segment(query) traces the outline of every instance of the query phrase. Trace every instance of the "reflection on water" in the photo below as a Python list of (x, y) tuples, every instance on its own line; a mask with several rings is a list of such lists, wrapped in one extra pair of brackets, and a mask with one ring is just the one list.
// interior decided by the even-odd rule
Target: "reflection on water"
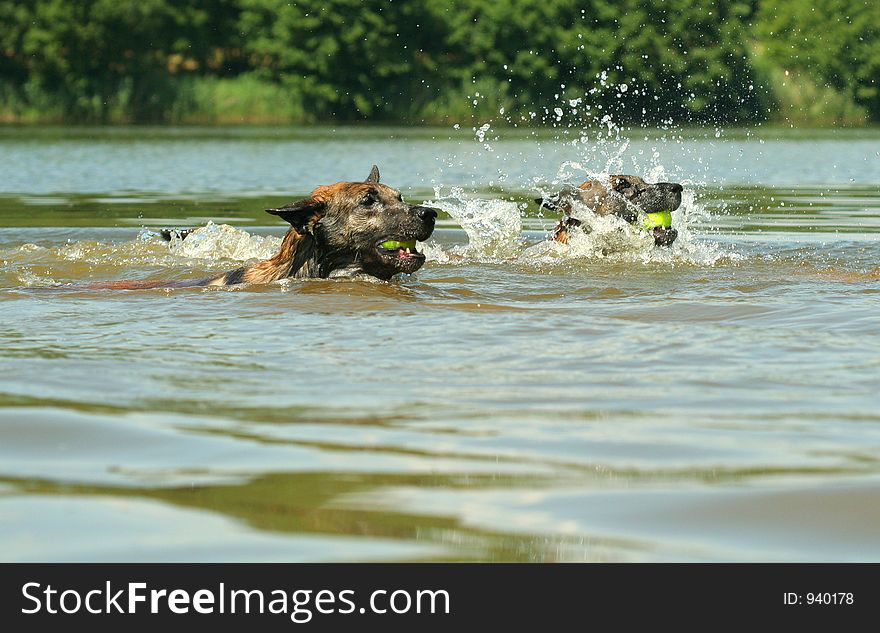
[[(74, 133), (0, 136), (21, 159), (0, 202), (5, 227), (0, 233), (0, 551), (2, 560), (880, 560), (876, 531), (880, 494), (880, 427), (876, 377), (880, 368), (880, 248), (875, 166), (847, 162), (852, 151), (876, 152), (880, 141), (820, 137), (691, 139), (681, 161), (669, 158), (666, 172), (685, 171), (696, 159), (751, 152), (782, 164), (793, 144), (820, 145), (836, 170), (802, 182), (790, 165), (785, 179), (763, 187), (764, 162), (749, 182), (743, 162), (726, 182), (719, 166), (701, 172), (677, 220), (684, 234), (671, 250), (657, 250), (613, 222), (563, 249), (544, 240), (552, 220), (525, 204), (535, 191), (514, 175), (498, 187), (497, 158), (478, 164), (479, 189), (456, 175), (471, 145), (414, 131), (390, 141), (359, 132), (341, 149), (335, 135), (191, 137), (181, 130), (150, 136), (123, 129), (94, 142)], [(229, 268), (272, 252), (284, 227), (266, 223), (261, 210), (330, 177), (275, 182), (269, 161), (295, 142), (337, 158), (359, 146), (412, 164), (380, 165), (388, 182), (398, 173), (436, 173), (449, 183), (411, 177), (409, 199), (438, 199), (448, 213), (426, 250), (429, 263), (414, 277), (391, 283), (308, 280), (245, 288), (114, 292), (77, 289), (84, 279), (187, 278)], [(147, 186), (169, 155), (183, 161), (190, 143), (230, 143), (251, 160), (255, 188), (234, 179), (227, 189), (184, 173), (176, 174), (165, 188)], [(112, 164), (132, 145), (143, 173), (130, 175), (142, 190), (125, 193), (76, 161)], [(565, 152), (546, 138), (496, 143), (493, 154), (511, 162), (533, 141), (555, 160)], [(166, 244), (149, 229), (166, 225), (204, 226), (191, 243)], [(24, 170), (53, 155), (69, 178), (52, 187)], [(348, 155), (339, 166), (361, 175), (364, 155)], [(451, 147), (458, 153), (447, 171), (436, 158)], [(536, 175), (551, 184), (561, 159)]]

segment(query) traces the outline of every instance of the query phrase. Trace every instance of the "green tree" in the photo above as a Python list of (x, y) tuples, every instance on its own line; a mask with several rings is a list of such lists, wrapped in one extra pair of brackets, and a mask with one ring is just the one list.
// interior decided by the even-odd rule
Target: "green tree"
[(821, 84), (835, 89), (848, 96), (867, 110), (872, 119), (880, 121), (880, 88), (876, 82), (880, 71), (880, 4), (874, 0), (813, 0), (809, 3), (798, 0), (778, 0), (774, 2), (763, 2), (759, 5), (754, 26), (754, 34), (764, 45), (768, 55), (783, 68), (800, 70)]
[(433, 45), (443, 38), (442, 26), (434, 20), (426, 2), (388, 2), (381, 0), (303, 0), (292, 3), (279, 0), (241, 0), (240, 30), (252, 65), (261, 78), (283, 83), (316, 119), (390, 119), (408, 117), (425, 106), (434, 94), (431, 81), (440, 74)]
[(15, 62), (15, 71), (26, 76), (23, 87), (26, 92), (51, 94), (73, 120), (106, 120), (115, 107), (135, 120), (158, 120), (173, 95), (174, 88), (169, 69), (169, 56), (176, 54), (192, 59), (196, 65), (205, 63), (213, 43), (211, 36), (223, 26), (231, 26), (229, 11), (231, 2), (175, 2), (167, 0), (31, 0), (23, 2), (0, 1), (0, 15), (8, 19), (0, 33), (0, 44)]

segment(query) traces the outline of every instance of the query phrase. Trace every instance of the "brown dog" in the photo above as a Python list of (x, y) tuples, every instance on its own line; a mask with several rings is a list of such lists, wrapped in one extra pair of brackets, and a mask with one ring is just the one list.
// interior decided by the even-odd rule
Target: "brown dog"
[[(640, 214), (676, 210), (681, 204), (682, 185), (675, 183), (647, 183), (641, 177), (626, 175), (612, 175), (606, 178), (596, 178), (586, 181), (578, 189), (570, 188), (548, 198), (539, 198), (535, 201), (544, 208), (562, 211), (563, 216), (553, 231), (553, 239), (566, 244), (569, 239), (569, 231), (577, 227), (587, 230), (582, 221), (574, 216), (580, 205), (600, 216), (615, 215), (634, 225), (639, 220)], [(678, 236), (676, 229), (658, 226), (651, 228), (656, 246), (670, 246)]]
[(305, 199), (266, 211), (287, 221), (291, 226), (283, 239), (279, 252), (272, 258), (222, 274), (201, 279), (182, 281), (121, 281), (90, 284), (87, 288), (128, 289), (142, 289), (176, 287), (219, 286), (246, 283), (267, 283), (290, 277), (303, 278), (320, 278), (365, 275), (387, 280), (399, 273), (413, 273), (424, 264), (425, 256), (416, 250), (415, 243), (429, 238), (433, 231), (437, 214), (435, 209), (405, 203), (399, 191), (379, 183), (379, 172), (375, 164), (365, 182), (344, 182), (318, 187)]

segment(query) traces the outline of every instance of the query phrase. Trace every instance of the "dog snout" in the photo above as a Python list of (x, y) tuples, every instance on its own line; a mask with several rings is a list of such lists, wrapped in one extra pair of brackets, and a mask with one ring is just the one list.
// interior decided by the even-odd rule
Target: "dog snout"
[(436, 209), (420, 206), (416, 206), (412, 209), (422, 221), (433, 223), (436, 219), (438, 214)]

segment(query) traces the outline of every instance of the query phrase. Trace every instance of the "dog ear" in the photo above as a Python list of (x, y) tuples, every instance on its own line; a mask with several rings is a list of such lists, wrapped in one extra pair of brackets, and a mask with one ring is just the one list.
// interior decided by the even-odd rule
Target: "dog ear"
[(380, 177), (379, 171), (378, 167), (374, 164), (368, 177), (365, 182), (368, 183), (379, 183)]
[(280, 217), (289, 223), (301, 234), (310, 233), (315, 223), (322, 218), (325, 210), (325, 202), (321, 200), (317, 200), (313, 196), (305, 199), (276, 208), (270, 209), (266, 209), (266, 212)]

